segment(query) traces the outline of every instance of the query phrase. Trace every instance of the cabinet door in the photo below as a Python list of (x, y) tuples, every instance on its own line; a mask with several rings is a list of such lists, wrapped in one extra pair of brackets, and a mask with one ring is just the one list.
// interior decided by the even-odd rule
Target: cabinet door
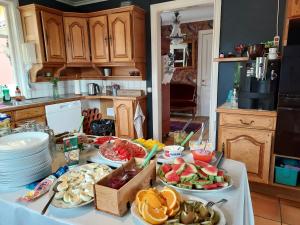
[(108, 15), (109, 30), (110, 48), (110, 53), (111, 61), (113, 62), (117, 62), (130, 61), (132, 58), (132, 46), (131, 27), (130, 12), (122, 12), (120, 13), (116, 13)]
[(134, 138), (133, 116), (133, 101), (129, 100), (114, 100), (115, 121), (115, 124), (116, 136), (124, 138)]
[(107, 16), (100, 16), (98, 17), (94, 17), (89, 19), (90, 36), (91, 42), (91, 47), (92, 61), (95, 63), (109, 62), (109, 58), (108, 33), (107, 20)]
[(67, 62), (70, 63), (85, 63), (90, 62), (89, 42), (88, 37), (87, 21), (85, 18), (65, 17), (64, 18), (65, 34), (66, 38), (67, 54)]
[(45, 44), (46, 60), (46, 61), (51, 62), (66, 62), (65, 51), (64, 33), (63, 30), (63, 21), (62, 16), (60, 16), (56, 14), (50, 13), (43, 11), (41, 11), (42, 24)]
[(288, 10), (289, 17), (300, 17), (300, 0), (289, 0), (288, 3), (289, 4), (288, 7), (289, 7)]
[(223, 144), (225, 148), (225, 153), (226, 157), (235, 160), (245, 163), (248, 173), (249, 180), (251, 181), (263, 183), (268, 183), (269, 177), (269, 172), (271, 152), (272, 143), (273, 131), (269, 131), (249, 129), (242, 128), (226, 127), (221, 126), (219, 129), (219, 148), (220, 150)]

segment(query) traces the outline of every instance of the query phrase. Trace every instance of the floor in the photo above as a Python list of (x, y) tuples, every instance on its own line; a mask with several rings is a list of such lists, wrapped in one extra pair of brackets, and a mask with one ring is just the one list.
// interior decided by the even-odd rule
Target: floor
[[(202, 122), (206, 123), (206, 129), (204, 130), (203, 139), (203, 140), (207, 140), (209, 136), (209, 128), (208, 130), (209, 124), (209, 117), (197, 116), (193, 119), (193, 123), (202, 123)], [(184, 115), (174, 115), (172, 114), (170, 118), (171, 121), (182, 121), (186, 122), (192, 118), (192, 116)], [(169, 144), (173, 144), (173, 139), (172, 132), (170, 132), (168, 137), (166, 137), (163, 141), (164, 143), (168, 145)]]
[(252, 202), (254, 211), (255, 219), (255, 225), (300, 225), (300, 202), (295, 202), (288, 200), (272, 197), (253, 192), (251, 192)]

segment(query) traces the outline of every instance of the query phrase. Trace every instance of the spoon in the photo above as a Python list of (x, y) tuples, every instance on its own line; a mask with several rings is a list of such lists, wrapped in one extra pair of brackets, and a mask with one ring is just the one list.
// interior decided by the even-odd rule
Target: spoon
[(58, 185), (62, 183), (62, 181), (58, 181), (55, 185), (52, 190), (53, 190), (53, 194), (52, 195), (43, 209), (41, 213), (41, 215), (44, 215), (52, 201), (55, 196), (56, 193), (60, 191), (57, 190)]

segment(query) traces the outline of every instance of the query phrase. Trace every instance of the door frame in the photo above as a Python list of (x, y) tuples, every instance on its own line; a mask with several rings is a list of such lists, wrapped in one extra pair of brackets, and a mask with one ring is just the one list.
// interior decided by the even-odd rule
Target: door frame
[[(162, 140), (162, 92), (161, 87), (162, 81), (161, 48), (161, 21), (160, 14), (164, 11), (176, 10), (181, 9), (186, 7), (190, 7), (194, 6), (212, 4), (214, 5), (214, 9), (213, 42), (213, 50), (212, 57), (217, 58), (219, 54), (220, 37), (221, 15), (221, 6), (222, 0), (174, 0), (176, 1), (167, 2), (156, 4), (150, 6), (151, 27), (152, 71), (152, 100), (153, 122), (153, 136), (155, 139)], [(214, 149), (216, 145), (216, 131), (217, 127), (216, 118), (217, 98), (218, 80), (218, 63), (213, 61), (212, 66), (212, 72), (211, 87), (210, 98), (211, 102), (210, 109), (209, 132), (209, 140), (212, 142)]]
[[(202, 74), (200, 68), (202, 58), (201, 55), (202, 49), (202, 45), (200, 45), (200, 43), (202, 40), (202, 35), (209, 34), (213, 34), (213, 29), (210, 29), (206, 30), (199, 30), (198, 33), (198, 48), (197, 52), (198, 56), (197, 63), (197, 111), (196, 115), (199, 116), (201, 116), (199, 108), (200, 109), (201, 109), (199, 105), (201, 105), (201, 94)], [(212, 72), (212, 70), (210, 75), (211, 77)], [(213, 51), (213, 49), (210, 50)], [(200, 76), (201, 74), (201, 78)]]

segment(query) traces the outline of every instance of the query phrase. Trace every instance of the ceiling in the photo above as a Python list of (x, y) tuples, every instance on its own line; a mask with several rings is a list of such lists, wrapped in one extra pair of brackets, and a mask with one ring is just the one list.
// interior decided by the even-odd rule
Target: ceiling
[[(180, 10), (178, 10), (180, 14), (180, 19), (181, 23), (185, 23), (199, 21), (212, 20), (213, 18), (214, 10), (214, 6), (212, 5), (204, 5), (206, 6), (190, 7)], [(162, 25), (171, 25), (174, 19), (174, 12), (172, 11), (168, 12), (165, 12), (161, 13)]]
[(94, 3), (108, 1), (106, 0), (55, 0), (59, 2), (60, 2), (73, 6), (78, 6), (90, 4)]

